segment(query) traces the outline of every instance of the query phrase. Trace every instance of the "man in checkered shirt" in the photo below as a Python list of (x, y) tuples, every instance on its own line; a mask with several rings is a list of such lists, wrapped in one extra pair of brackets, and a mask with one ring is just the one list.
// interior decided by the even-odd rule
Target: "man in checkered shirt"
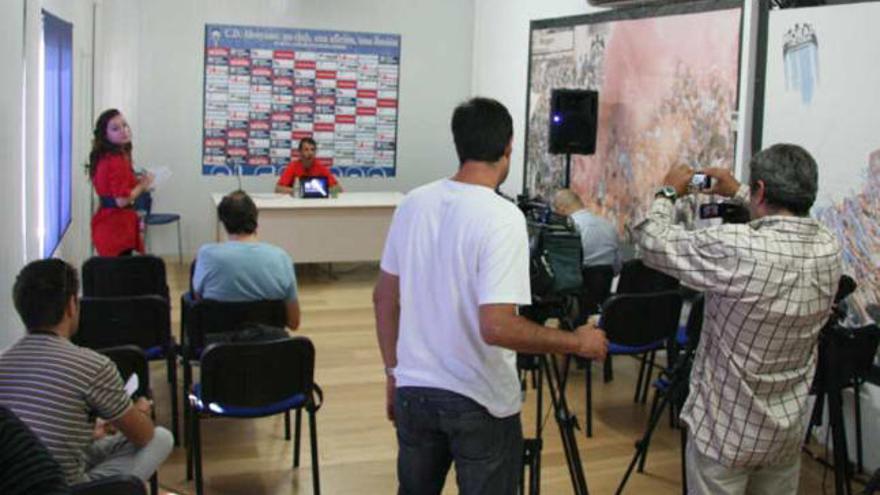
[(714, 180), (709, 192), (729, 197), (748, 206), (752, 220), (749, 224), (727, 224), (689, 232), (673, 223), (674, 201), (687, 193), (694, 171), (684, 164), (670, 169), (646, 218), (635, 227), (645, 264), (680, 279), (683, 284), (705, 292), (705, 319), (691, 377), (691, 392), (680, 415), (688, 427), (687, 478), (690, 493), (721, 494), (797, 494), (800, 465), (800, 443), (805, 430), (808, 389), (815, 372), (818, 333), (828, 318), (841, 271), (841, 250), (833, 234), (808, 214), (817, 194), (817, 163), (802, 147), (788, 144), (777, 144), (755, 155), (750, 162), (749, 185), (741, 185), (727, 169), (713, 168), (702, 170)]

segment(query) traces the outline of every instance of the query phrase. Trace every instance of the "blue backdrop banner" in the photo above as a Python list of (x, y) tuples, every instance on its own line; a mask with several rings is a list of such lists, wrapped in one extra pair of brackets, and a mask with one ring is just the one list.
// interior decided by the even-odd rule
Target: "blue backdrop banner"
[(389, 34), (207, 24), (205, 28), (202, 174), (207, 175), (245, 175), (278, 174), (289, 162), (297, 159), (299, 141), (307, 136), (317, 141), (317, 161), (331, 168), (336, 175), (352, 177), (395, 177), (399, 70), (401, 42), (400, 35)]

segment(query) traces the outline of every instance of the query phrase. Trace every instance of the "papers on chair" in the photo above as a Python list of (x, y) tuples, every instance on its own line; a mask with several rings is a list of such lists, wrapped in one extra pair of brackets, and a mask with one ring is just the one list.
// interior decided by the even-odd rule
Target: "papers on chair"
[(128, 379), (124, 385), (124, 389), (129, 396), (133, 396), (139, 388), (139, 379), (137, 374), (133, 373)]
[(154, 179), (151, 188), (156, 189), (166, 182), (173, 174), (171, 170), (166, 165), (161, 167), (153, 168), (147, 168), (146, 171), (153, 175)]

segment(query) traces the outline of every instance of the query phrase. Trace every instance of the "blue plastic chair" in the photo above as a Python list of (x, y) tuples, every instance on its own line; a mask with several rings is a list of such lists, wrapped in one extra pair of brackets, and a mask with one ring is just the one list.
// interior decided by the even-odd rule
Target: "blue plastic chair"
[[(676, 290), (637, 294), (616, 294), (607, 299), (603, 305), (599, 327), (605, 331), (609, 342), (608, 355), (638, 355), (663, 348), (669, 339), (674, 339), (677, 331), (683, 301), (680, 291)], [(587, 374), (586, 381), (587, 436), (592, 436), (592, 390), (591, 369), (588, 365), (586, 369)]]
[(124, 345), (135, 345), (143, 351), (148, 361), (165, 360), (169, 373), (169, 394), (171, 402), (172, 432), (178, 445), (178, 421), (176, 345), (171, 333), (170, 310), (168, 300), (156, 295), (142, 296), (114, 297), (83, 297), (80, 302), (80, 315), (79, 330), (73, 337), (73, 343), (96, 350)]
[[(201, 357), (201, 382), (193, 385), (189, 393), (190, 422), (187, 455), (188, 468), (194, 463), (196, 494), (204, 494), (202, 462), (200, 419), (213, 417), (240, 418), (257, 418), (296, 411), (298, 418), (303, 408), (308, 412), (309, 420), (313, 493), (320, 494), (316, 420), (316, 414), (323, 400), (321, 389), (313, 382), (315, 355), (314, 346), (308, 338), (302, 336), (265, 342), (212, 344), (207, 347)], [(299, 466), (299, 421), (293, 449), (293, 468)]]
[(183, 265), (181, 227), (181, 215), (174, 213), (152, 213), (152, 196), (150, 192), (145, 192), (138, 197), (135, 208), (145, 213), (144, 220), (146, 226), (144, 234), (144, 244), (146, 245), (150, 226), (163, 225), (175, 223), (177, 227), (177, 237), (179, 260), (180, 265)]

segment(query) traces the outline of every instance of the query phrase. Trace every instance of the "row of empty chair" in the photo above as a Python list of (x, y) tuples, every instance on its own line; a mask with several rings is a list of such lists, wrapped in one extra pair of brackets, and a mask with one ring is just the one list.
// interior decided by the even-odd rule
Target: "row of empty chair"
[[(295, 411), (295, 431), (293, 451), (293, 466), (298, 468), (300, 456), (301, 413), (305, 408), (309, 420), (313, 493), (320, 493), (315, 414), (323, 401), (320, 389), (314, 382), (314, 347), (306, 337), (299, 337), (260, 342), (224, 343), (208, 344), (211, 334), (233, 332), (255, 323), (284, 328), (286, 321), (285, 301), (224, 302), (194, 299), (187, 293), (181, 297), (180, 344), (172, 336), (170, 301), (164, 262), (153, 255), (115, 258), (94, 257), (86, 261), (82, 269), (83, 290), (79, 331), (73, 340), (76, 344), (106, 352), (116, 362), (123, 377), (137, 372), (143, 395), (151, 396), (148, 361), (163, 360), (167, 365), (172, 428), (176, 445), (180, 445), (178, 410), (178, 384), (177, 363), (179, 359), (183, 368), (184, 411), (184, 435), (187, 451), (187, 479), (195, 477), (196, 493), (203, 494), (202, 459), (200, 421), (212, 417), (254, 418), (278, 414), (285, 414), (285, 439), (291, 440), (290, 410)], [(193, 366), (200, 366), (199, 382), (193, 379)]]

